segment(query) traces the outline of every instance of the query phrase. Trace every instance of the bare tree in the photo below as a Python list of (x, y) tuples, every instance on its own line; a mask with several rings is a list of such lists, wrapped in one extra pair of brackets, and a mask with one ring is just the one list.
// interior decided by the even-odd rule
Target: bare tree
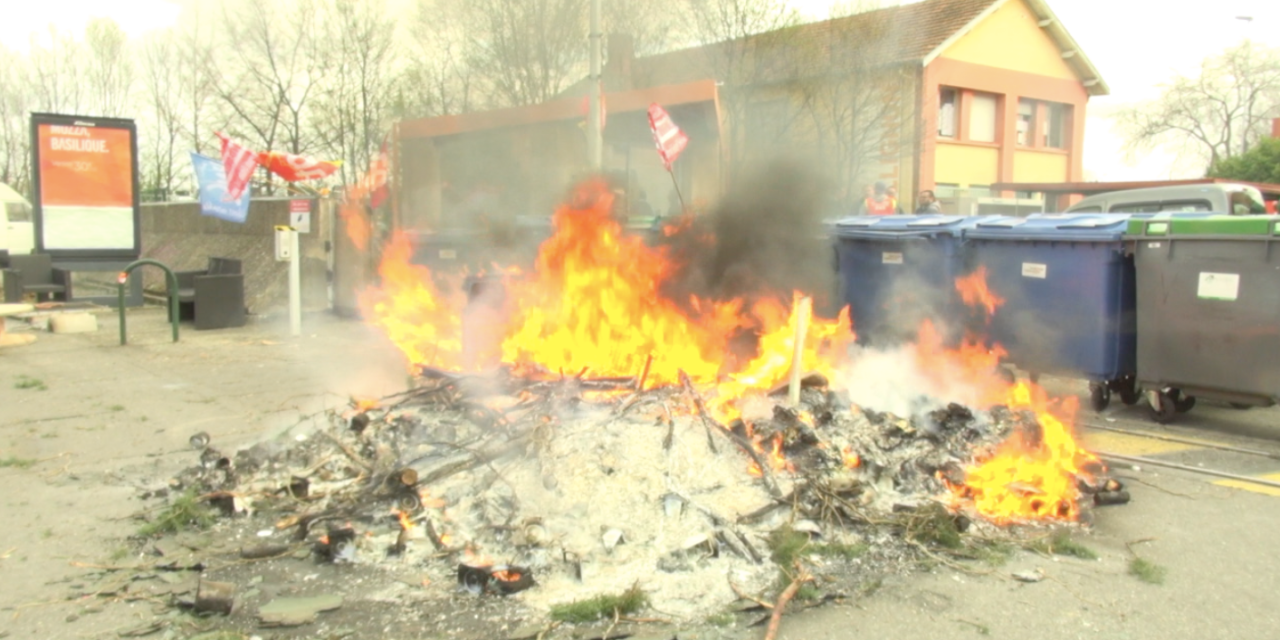
[(350, 184), (366, 168), (388, 130), (393, 81), (396, 76), (393, 61), (396, 22), (385, 12), (383, 0), (325, 0), (322, 16), (326, 43), (320, 52), (329, 58), (323, 67), (328, 71), (316, 94), (313, 116), (317, 139), (330, 154), (345, 161), (341, 171), (344, 183)]
[(29, 110), (30, 96), (26, 82), (26, 61), (16, 53), (0, 46), (0, 183), (8, 184), (20, 193), (27, 193), (30, 185), (30, 152), (27, 114)]
[(179, 36), (173, 32), (162, 32), (151, 37), (141, 48), (141, 91), (146, 108), (143, 126), (139, 127), (140, 179), (142, 191), (152, 197), (167, 198), (175, 189), (183, 125), (186, 115), (183, 92), (179, 90), (185, 76), (189, 71), (175, 62), (181, 60)]
[(114, 21), (108, 18), (95, 18), (88, 24), (85, 34), (85, 48), (88, 54), (82, 64), (89, 93), (88, 100), (92, 114), (113, 117), (125, 116), (130, 103), (133, 80), (133, 67), (126, 35)]
[(216, 92), (228, 112), (226, 119), (232, 132), (247, 136), (250, 142), (263, 149), (284, 150), (293, 153), (309, 152), (314, 142), (306, 117), (310, 102), (325, 74), (319, 49), (323, 45), (317, 36), (318, 11), (315, 0), (239, 0), (224, 9), (223, 26), (228, 40), (220, 45), (223, 56), (213, 68), (219, 73)]
[(913, 65), (901, 63), (900, 35), (904, 27), (896, 23), (897, 11), (880, 11), (887, 3), (872, 0), (845, 3), (834, 10), (834, 16), (820, 31), (791, 43), (793, 66), (789, 74), (796, 78), (794, 89), (799, 97), (807, 154), (815, 159), (835, 188), (837, 206), (848, 212), (862, 196), (859, 186), (874, 180), (882, 166), (895, 164), (916, 145), (913, 104), (918, 90)]
[(609, 34), (624, 34), (633, 38), (635, 52), (640, 55), (659, 53), (675, 45), (691, 43), (696, 35), (679, 11), (655, 6), (653, 2), (644, 0), (603, 0), (603, 28)]
[(465, 3), (436, 2), (436, 6), (442, 16), (455, 11), (457, 23), (466, 38), (468, 62), (493, 90), (496, 106), (536, 104), (553, 98), (572, 82), (585, 75), (585, 63), (588, 51), (587, 34), (588, 5), (586, 0), (472, 0)]
[(70, 36), (50, 27), (47, 43), (42, 43), (35, 37), (31, 38), (28, 59), (28, 77), (26, 83), (32, 88), (35, 109), (41, 111), (80, 114), (87, 106), (85, 83), (80, 69), (85, 55), (82, 44)]
[(728, 185), (736, 184), (752, 157), (759, 157), (774, 141), (786, 140), (797, 112), (787, 92), (771, 91), (768, 87), (774, 53), (785, 50), (791, 34), (785, 28), (798, 22), (801, 16), (786, 0), (683, 0), (688, 22), (693, 25), (695, 41), (702, 46), (693, 53), (701, 72), (715, 79), (721, 86), (721, 112), (723, 116), (722, 173)]
[(409, 28), (402, 31), (403, 36), (402, 46), (408, 62), (401, 71), (401, 78), (395, 84), (392, 111), (399, 118), (426, 117), (459, 113), (471, 110), (476, 103), (473, 93), (477, 82), (476, 73), (468, 58), (470, 52), (469, 41), (463, 26), (463, 13), (446, 0), (418, 0)]
[(1156, 148), (1162, 148), (1199, 161), (1208, 168), (1223, 159), (1243, 154), (1267, 134), (1271, 119), (1280, 115), (1280, 50), (1267, 48), (1248, 41), (1204, 61), (1196, 76), (1179, 75), (1163, 86), (1161, 94), (1157, 99), (1125, 109), (1117, 116), (1117, 124), (1126, 139), (1126, 150), (1131, 154)]

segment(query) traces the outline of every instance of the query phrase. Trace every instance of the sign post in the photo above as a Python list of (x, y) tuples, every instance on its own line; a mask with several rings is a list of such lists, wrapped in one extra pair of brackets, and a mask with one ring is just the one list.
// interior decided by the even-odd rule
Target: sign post
[(277, 261), (289, 261), (289, 315), (291, 336), (301, 336), (300, 274), (298, 231), (290, 226), (275, 226), (275, 256)]

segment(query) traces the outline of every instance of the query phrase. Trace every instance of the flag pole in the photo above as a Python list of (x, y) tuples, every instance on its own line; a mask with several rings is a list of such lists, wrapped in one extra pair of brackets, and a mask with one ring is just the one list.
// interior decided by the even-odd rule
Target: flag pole
[(687, 207), (685, 203), (677, 180), (674, 174), (672, 167), (668, 165), (667, 169), (668, 173), (671, 178), (675, 192), (680, 203), (682, 214), (687, 212)]

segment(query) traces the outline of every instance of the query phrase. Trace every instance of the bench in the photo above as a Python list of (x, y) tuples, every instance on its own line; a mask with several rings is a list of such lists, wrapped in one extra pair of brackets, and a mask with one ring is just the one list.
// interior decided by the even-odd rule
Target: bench
[(9, 303), (20, 303), (27, 293), (35, 294), (37, 302), (41, 301), (47, 296), (49, 300), (58, 299), (65, 301), (70, 300), (72, 288), (71, 271), (53, 268), (51, 256), (47, 254), (14, 254), (8, 256), (3, 268), (4, 280), (4, 302)]
[(211, 257), (205, 270), (175, 272), (178, 286), (179, 317), (193, 319), (197, 330), (214, 329), (245, 326), (246, 320), (244, 286), (244, 278), (241, 261), (229, 258)]

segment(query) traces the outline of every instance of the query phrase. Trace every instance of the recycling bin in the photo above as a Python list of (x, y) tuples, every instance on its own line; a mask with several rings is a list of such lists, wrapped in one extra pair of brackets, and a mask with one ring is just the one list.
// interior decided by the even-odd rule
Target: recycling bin
[(1145, 390), (1153, 419), (1168, 423), (1178, 413), (1192, 409), (1197, 396), (1222, 401), (1241, 407), (1270, 405), (1280, 400), (1280, 220), (1273, 216), (1214, 216), (1209, 217), (1130, 219), (1128, 231), (1136, 272), (1137, 381)]
[(897, 215), (893, 216), (860, 216), (841, 219), (834, 223), (834, 241), (841, 299), (848, 305), (859, 345), (890, 346), (915, 340), (923, 321), (931, 321), (949, 343), (953, 343), (962, 332), (952, 320), (960, 316), (961, 304), (955, 290), (955, 279), (964, 274), (964, 258), (961, 248), (963, 230), (983, 219), (944, 215)]
[(1001, 217), (984, 220), (963, 233), (971, 268), (984, 271), (987, 287), (1001, 302), (989, 319), (988, 336), (1005, 349), (1008, 361), (1030, 372), (1073, 375), (1089, 379), (1091, 403), (1097, 412), (1106, 409), (1115, 390), (1125, 404), (1135, 404), (1141, 397), (1135, 383), (1136, 366), (1135, 279), (1133, 259), (1127, 252), (1124, 238), (1131, 216), (1123, 214), (1038, 214), (1025, 217)]

